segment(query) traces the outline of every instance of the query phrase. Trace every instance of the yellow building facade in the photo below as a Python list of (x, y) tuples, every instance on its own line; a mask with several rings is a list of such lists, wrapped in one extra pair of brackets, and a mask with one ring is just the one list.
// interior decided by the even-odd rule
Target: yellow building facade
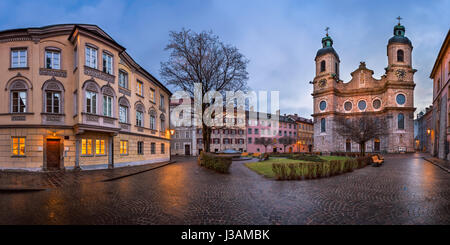
[(122, 46), (96, 25), (73, 25), (68, 24), (42, 27), (0, 31), (0, 86), (3, 88), (0, 93), (0, 169), (15, 169), (42, 170), (79, 168), (83, 169), (112, 167), (168, 161), (170, 156), (169, 111), (169, 99), (172, 93), (155, 78), (132, 59)]

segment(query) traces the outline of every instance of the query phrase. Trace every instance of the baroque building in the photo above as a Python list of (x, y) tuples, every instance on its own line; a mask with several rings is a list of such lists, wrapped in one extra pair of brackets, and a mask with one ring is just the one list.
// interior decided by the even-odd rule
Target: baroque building
[(334, 118), (341, 115), (348, 117), (359, 116), (363, 114), (380, 116), (387, 119), (388, 134), (382, 137), (373, 139), (366, 144), (366, 152), (414, 152), (414, 89), (415, 85), (413, 77), (416, 70), (412, 68), (412, 53), (413, 47), (411, 42), (405, 35), (405, 27), (399, 23), (394, 28), (394, 36), (388, 40), (387, 51), (388, 65), (385, 69), (385, 73), (379, 80), (373, 77), (374, 72), (366, 67), (365, 62), (361, 62), (359, 67), (351, 73), (352, 78), (349, 82), (345, 82), (340, 79), (340, 60), (338, 54), (333, 47), (333, 39), (327, 34), (322, 40), (323, 47), (319, 49), (315, 57), (316, 67), (316, 75), (313, 81), (313, 91), (314, 145), (314, 151), (327, 152), (359, 152), (359, 145), (351, 140), (343, 137), (337, 133)]
[(171, 92), (149, 73), (135, 62), (122, 46), (96, 25), (63, 24), (42, 27), (0, 31), (0, 84), (2, 88), (0, 98), (0, 169), (25, 169), (40, 170), (82, 168), (99, 168), (167, 161), (170, 156), (170, 143), (168, 102)]

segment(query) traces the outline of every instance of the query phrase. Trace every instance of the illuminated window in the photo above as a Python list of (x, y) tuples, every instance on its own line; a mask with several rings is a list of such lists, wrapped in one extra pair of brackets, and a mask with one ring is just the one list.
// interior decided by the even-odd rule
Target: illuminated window
[(25, 154), (25, 137), (13, 137), (12, 140), (12, 152), (14, 156), (24, 156)]
[(99, 155), (104, 155), (105, 153), (105, 140), (96, 140), (96, 154)]
[(120, 154), (123, 155), (127, 155), (128, 153), (128, 141), (122, 140), (120, 142)]
[(138, 95), (143, 96), (144, 96), (143, 91), (143, 83), (141, 81), (137, 81), (136, 87), (137, 91), (136, 89)]
[(150, 91), (150, 100), (151, 102), (155, 102), (155, 90), (151, 88)]
[(81, 151), (82, 150), (81, 154), (84, 155), (92, 155), (92, 140), (90, 139), (82, 139), (82, 147)]

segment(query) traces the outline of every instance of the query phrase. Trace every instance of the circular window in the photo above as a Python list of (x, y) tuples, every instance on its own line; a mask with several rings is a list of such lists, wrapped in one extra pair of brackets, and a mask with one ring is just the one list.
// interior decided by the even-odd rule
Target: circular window
[(401, 105), (405, 104), (406, 100), (406, 99), (405, 95), (401, 94), (398, 94), (396, 98), (397, 103), (400, 105)]
[(377, 99), (376, 98), (373, 102), (373, 108), (375, 109), (379, 109), (381, 106), (381, 100)]
[(366, 102), (363, 100), (362, 100), (358, 102), (358, 108), (361, 110), (365, 110), (366, 108)]
[(344, 108), (347, 112), (348, 111), (352, 110), (352, 103), (349, 101), (348, 101), (344, 103)]
[(319, 109), (322, 111), (326, 109), (327, 103), (326, 105), (326, 101), (321, 101), (319, 105)]

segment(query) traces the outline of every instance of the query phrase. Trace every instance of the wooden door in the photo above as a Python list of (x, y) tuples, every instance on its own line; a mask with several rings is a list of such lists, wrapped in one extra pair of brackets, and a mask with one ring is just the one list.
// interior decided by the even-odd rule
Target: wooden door
[(190, 155), (190, 145), (185, 145), (185, 155), (188, 156)]
[(47, 140), (46, 153), (47, 165), (47, 169), (59, 169), (60, 167), (60, 140), (58, 139), (49, 139)]

